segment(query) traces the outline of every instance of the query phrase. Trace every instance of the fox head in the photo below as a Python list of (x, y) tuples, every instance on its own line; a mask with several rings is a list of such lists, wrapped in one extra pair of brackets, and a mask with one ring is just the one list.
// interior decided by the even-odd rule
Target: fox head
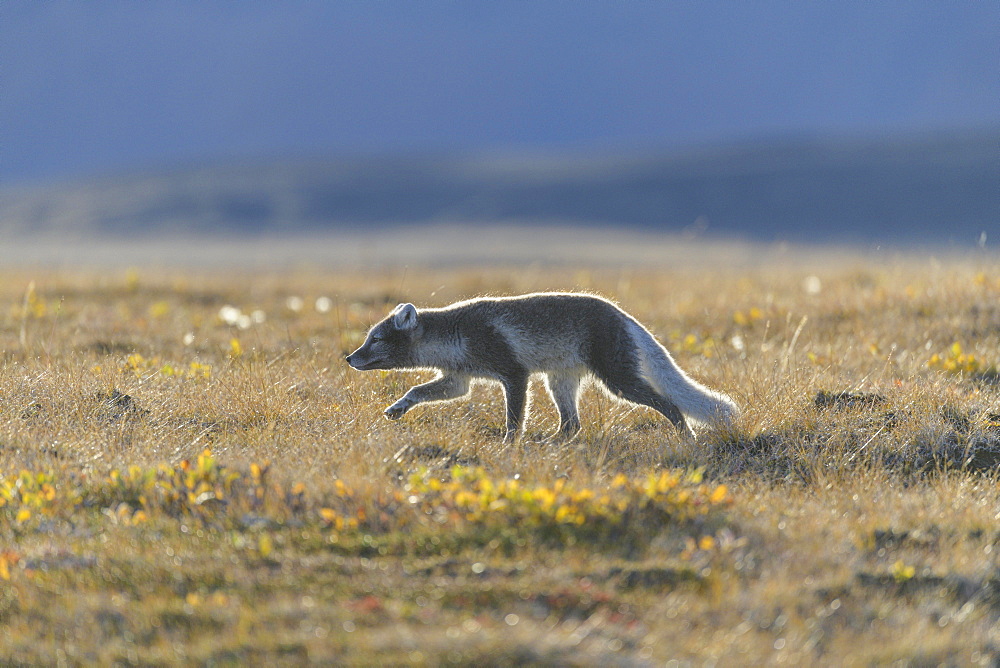
[(395, 369), (415, 366), (413, 355), (413, 346), (419, 330), (418, 314), (413, 304), (405, 303), (399, 305), (384, 319), (371, 328), (363, 345), (345, 358), (348, 364), (356, 370)]

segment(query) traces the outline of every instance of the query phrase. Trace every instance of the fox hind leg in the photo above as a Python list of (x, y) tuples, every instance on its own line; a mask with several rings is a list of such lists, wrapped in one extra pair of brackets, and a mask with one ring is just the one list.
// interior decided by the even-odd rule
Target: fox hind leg
[(688, 427), (682, 413), (676, 405), (657, 392), (643, 380), (629, 385), (608, 386), (614, 393), (628, 401), (650, 407), (664, 415), (673, 425), (682, 431), (687, 431)]
[(688, 432), (689, 428), (681, 411), (675, 404), (658, 392), (636, 372), (619, 368), (601, 370), (597, 373), (598, 377), (613, 394), (630, 402), (650, 407), (664, 415), (673, 425), (683, 432)]
[(572, 373), (555, 373), (549, 372), (545, 377), (546, 386), (557, 408), (560, 419), (560, 425), (556, 436), (571, 437), (580, 431), (581, 427), (578, 410), (578, 400), (580, 385), (580, 376)]

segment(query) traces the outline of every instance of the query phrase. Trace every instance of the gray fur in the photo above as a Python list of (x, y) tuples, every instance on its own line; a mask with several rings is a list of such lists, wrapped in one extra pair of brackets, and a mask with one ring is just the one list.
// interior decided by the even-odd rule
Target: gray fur
[(538, 293), (512, 297), (478, 298), (435, 309), (417, 309), (411, 304), (401, 304), (370, 330), (364, 344), (346, 358), (354, 369), (435, 369), (441, 374), (435, 380), (414, 387), (384, 411), (387, 418), (397, 419), (419, 403), (456, 399), (467, 395), (472, 381), (483, 379), (502, 383), (506, 401), (506, 441), (512, 440), (523, 425), (527, 408), (528, 377), (534, 373), (544, 373), (546, 386), (560, 414), (560, 434), (573, 435), (580, 429), (578, 402), (580, 386), (587, 378), (596, 378), (613, 397), (655, 408), (680, 429), (687, 429), (685, 416), (699, 423), (731, 425), (739, 410), (729, 397), (698, 384), (678, 367), (666, 349), (636, 320), (609, 301), (593, 295), (572, 293)]

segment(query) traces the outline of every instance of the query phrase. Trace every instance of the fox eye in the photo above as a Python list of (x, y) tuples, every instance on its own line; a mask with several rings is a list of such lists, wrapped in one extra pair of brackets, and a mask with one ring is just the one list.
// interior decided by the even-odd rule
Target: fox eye
[(374, 343), (380, 342), (384, 340), (384, 337), (383, 337), (379, 335), (373, 335), (371, 338), (371, 342)]

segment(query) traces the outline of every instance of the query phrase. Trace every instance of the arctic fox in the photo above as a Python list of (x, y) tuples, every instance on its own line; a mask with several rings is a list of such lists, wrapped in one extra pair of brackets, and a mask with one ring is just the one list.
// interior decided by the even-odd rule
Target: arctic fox
[(587, 293), (538, 293), (510, 297), (485, 297), (459, 302), (443, 308), (419, 309), (408, 303), (398, 305), (386, 318), (372, 327), (363, 345), (345, 359), (356, 370), (391, 369), (434, 369), (440, 373), (436, 379), (414, 387), (384, 411), (386, 418), (397, 420), (419, 403), (456, 399), (468, 395), (473, 380), (492, 380), (502, 384), (506, 402), (506, 443), (514, 440), (525, 419), (529, 375), (541, 372), (560, 417), (559, 435), (571, 436), (579, 431), (578, 396), (582, 380), (595, 377), (613, 397), (654, 408), (682, 430), (688, 430), (685, 415), (696, 422), (730, 425), (740, 412), (730, 397), (704, 387), (687, 376), (646, 328), (610, 301)]

